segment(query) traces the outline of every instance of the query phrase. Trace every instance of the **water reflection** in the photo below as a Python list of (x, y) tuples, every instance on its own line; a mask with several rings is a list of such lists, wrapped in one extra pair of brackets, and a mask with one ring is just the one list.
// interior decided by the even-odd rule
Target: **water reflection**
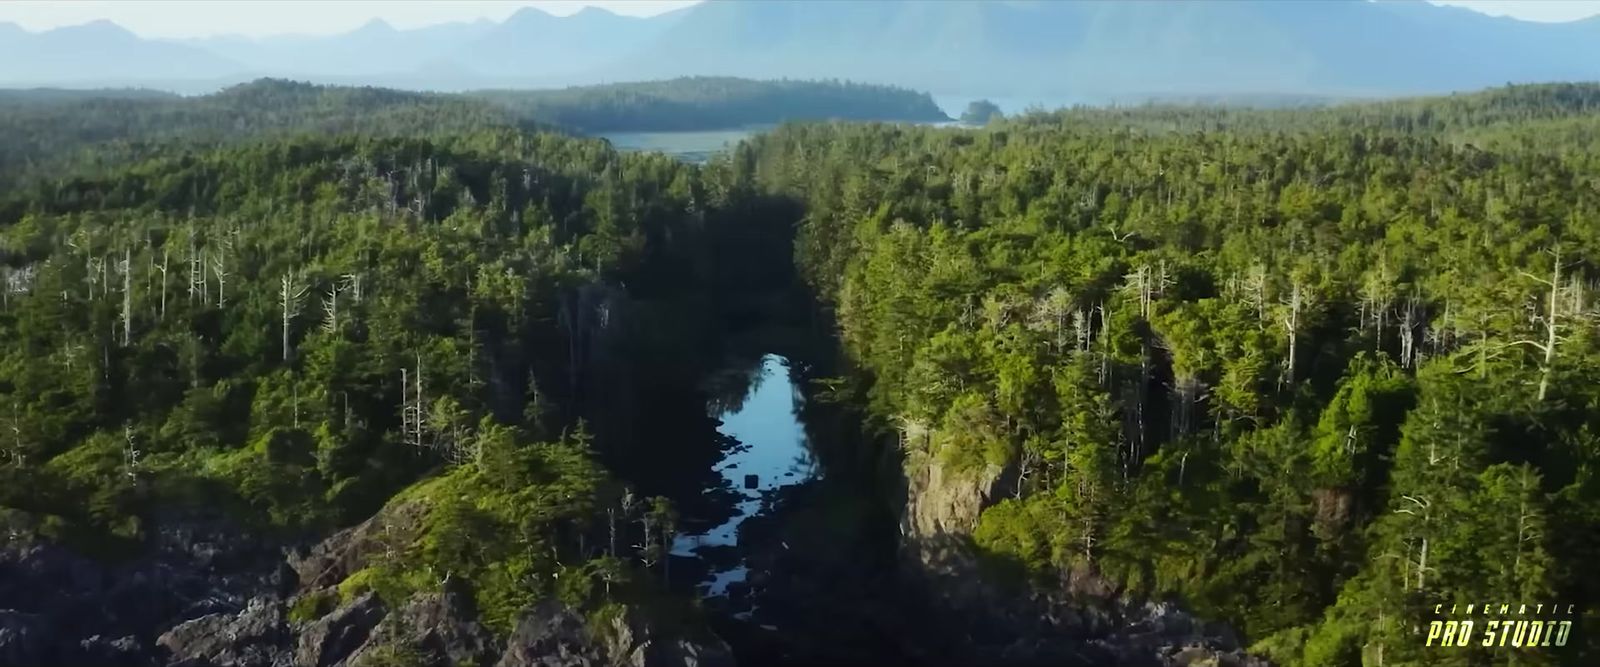
[[(730, 376), (743, 380), (747, 387), (740, 400), (731, 396), (713, 401), (709, 408), (723, 423), (717, 430), (730, 441), (721, 461), (712, 469), (721, 476), (722, 484), (707, 493), (732, 492), (738, 494), (734, 514), (723, 523), (702, 531), (680, 533), (675, 540), (672, 555), (683, 557), (705, 557), (710, 550), (739, 548), (739, 527), (746, 519), (763, 511), (773, 491), (817, 478), (818, 470), (796, 411), (802, 398), (791, 378), (787, 359), (770, 354), (761, 358), (758, 373)], [(712, 567), (700, 590), (707, 597), (726, 596), (731, 584), (744, 582), (749, 572), (742, 553), (732, 564)]]

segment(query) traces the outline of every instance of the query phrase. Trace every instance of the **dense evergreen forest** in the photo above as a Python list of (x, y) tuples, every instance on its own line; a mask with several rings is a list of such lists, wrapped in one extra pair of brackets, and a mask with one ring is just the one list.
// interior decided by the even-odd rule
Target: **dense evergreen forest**
[[(717, 321), (775, 307), (758, 290), (801, 276), (842, 348), (842, 369), (812, 390), (865, 416), (862, 458), (900, 484), (901, 553), (938, 603), (973, 616), (1004, 608), (1061, 610), (1120, 600), (1169, 599), (1234, 629), (1252, 654), (1286, 665), (1588, 665), (1600, 658), (1593, 614), (1579, 618), (1566, 651), (1422, 647), (1434, 604), (1600, 604), (1600, 431), (1599, 153), (1596, 85), (1520, 86), (1454, 97), (1274, 111), (1164, 106), (1070, 110), (994, 119), (981, 129), (866, 123), (788, 123), (700, 166), (553, 132), (513, 101), (263, 82), (202, 98), (0, 100), (0, 382), (0, 662), (82, 664), (193, 658), (196, 664), (272, 664), (232, 644), (200, 652), (198, 636), (279, 646), (287, 639), (258, 629), (260, 599), (280, 600), (308, 664), (533, 664), (556, 644), (547, 605), (561, 604), (631, 657), (593, 664), (727, 664), (696, 605), (671, 589), (669, 548), (682, 510), (641, 483), (668, 466), (708, 467), (646, 416), (678, 408), (704, 422), (703, 405), (679, 406)], [(234, 575), (197, 592), (150, 574), (143, 605), (77, 604), (47, 571), (56, 549), (131, 568), (200, 516), (235, 525), (291, 555), (297, 581), (266, 592)], [(653, 92), (645, 85), (529, 103), (594, 109), (591, 129), (632, 116), (607, 105)], [(693, 79), (682, 99), (730, 95), (762, 114), (783, 105), (720, 80)], [(87, 639), (30, 654), (26, 639), (66, 620)], [(205, 545), (207, 568), (243, 567), (220, 538)], [(701, 103), (676, 100), (658, 107), (672, 119)], [(633, 620), (643, 608), (657, 625), (649, 642)], [(977, 635), (957, 629), (935, 639), (957, 645)]]
[[(586, 528), (599, 504), (618, 501), (588, 451), (586, 429), (556, 407), (578, 390), (579, 339), (606, 322), (594, 286), (624, 282), (695, 284), (704, 210), (726, 196), (683, 165), (655, 155), (621, 157), (594, 141), (492, 132), (447, 139), (299, 139), (135, 164), (112, 176), (58, 183), (21, 196), (5, 222), (4, 397), (8, 415), (0, 505), (31, 531), (89, 549), (116, 550), (141, 538), (145, 519), (162, 507), (224, 506), (267, 527), (311, 531), (356, 523), (388, 503), (436, 503), (405, 549), (359, 575), (363, 587), (404, 589), (425, 585), (425, 570), (477, 581), (485, 621), (501, 624), (547, 589), (533, 583), (562, 570), (571, 596), (603, 578), (620, 586), (627, 572), (614, 557), (597, 558), (560, 535)], [(646, 548), (660, 550), (659, 530)]]
[[(736, 260), (712, 262), (718, 252), (748, 256), (748, 245), (721, 232), (746, 200), (750, 181), (725, 163), (695, 167), (658, 154), (619, 154), (602, 141), (526, 131), (468, 100), (373, 90), (324, 89), (268, 82), (129, 116), (130, 99), (99, 99), (41, 114), (29, 108), (3, 113), (6, 143), (65, 136), (82, 148), (48, 163), (14, 163), (14, 184), (0, 199), (0, 396), (7, 413), (0, 476), (0, 664), (127, 662), (149, 654), (154, 635), (239, 592), (237, 576), (210, 569), (218, 587), (199, 594), (145, 581), (138, 609), (119, 608), (111, 595), (68, 590), (83, 578), (51, 579), (51, 569), (89, 567), (44, 547), (54, 544), (107, 563), (136, 562), (200, 520), (218, 520), (273, 545), (304, 544), (346, 527), (297, 566), (337, 548), (339, 564), (301, 576), (287, 619), (303, 626), (355, 605), (424, 603), (442, 586), (464, 604), (467, 636), (482, 636), (475, 659), (485, 661), (536, 602), (557, 600), (596, 628), (616, 622), (660, 653), (703, 633), (685, 599), (663, 592), (677, 509), (608, 475), (601, 460), (623, 458), (633, 413), (645, 391), (694, 394), (647, 384), (678, 376), (693, 387), (700, 322), (715, 319), (712, 297)], [(362, 664), (415, 664), (414, 645), (374, 640)], [(106, 640), (68, 651), (41, 637), (81, 623)], [(631, 609), (647, 609), (659, 635), (639, 636)], [(300, 659), (332, 665), (348, 655), (302, 648)], [(248, 630), (203, 628), (204, 636), (238, 636)], [(105, 648), (124, 632), (138, 641)]]
[(1592, 295), (1600, 244), (1595, 85), (1516, 86), (1474, 95), (1311, 110), (1245, 111), (1214, 108), (1082, 109), (1021, 117), (972, 132), (875, 125), (791, 125), (741, 146), (741, 158), (757, 163), (762, 186), (805, 202), (796, 260), (833, 311), (879, 428), (897, 437), (911, 483), (909, 549), (964, 527), (943, 523), (918, 535), (917, 499), (963, 479), (986, 499), (969, 537), (991, 579), (1057, 596), (1099, 588), (1127, 595), (1176, 595), (1208, 616), (1234, 622), (1260, 654), (1288, 665), (1592, 664), (1598, 657), (1593, 616), (1580, 620), (1569, 652), (1424, 649), (1420, 634), (1436, 605), (1556, 600), (1590, 610), (1600, 599), (1600, 474), (1599, 313)]

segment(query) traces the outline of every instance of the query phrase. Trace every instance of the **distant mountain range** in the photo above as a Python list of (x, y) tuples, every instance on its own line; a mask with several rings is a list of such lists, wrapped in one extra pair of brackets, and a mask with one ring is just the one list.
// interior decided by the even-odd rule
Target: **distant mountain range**
[(1371, 96), (1463, 90), (1507, 83), (1600, 78), (1600, 19), (1554, 24), (1526, 22), (1413, 0), (1370, 2), (1365, 0), (1072, 2), (1011, 0), (792, 2), (780, 0), (716, 0), (649, 18), (625, 17), (592, 7), (563, 18), (526, 7), (499, 24), (488, 20), (399, 30), (379, 20), (334, 37), (222, 37), (177, 41), (146, 39), (105, 21), (36, 33), (0, 22), (0, 86), (142, 86), (199, 93), (262, 76), (440, 90), (574, 85), (704, 75), (762, 78), (836, 78), (913, 87), (949, 95), (1110, 97), (1238, 94)]

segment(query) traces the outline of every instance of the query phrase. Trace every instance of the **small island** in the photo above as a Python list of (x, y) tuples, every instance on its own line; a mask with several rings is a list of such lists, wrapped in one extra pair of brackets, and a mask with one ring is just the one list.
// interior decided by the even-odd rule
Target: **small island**
[(984, 125), (995, 119), (1003, 118), (1004, 114), (996, 104), (987, 99), (979, 99), (971, 102), (961, 116), (960, 121), (965, 124), (976, 125)]

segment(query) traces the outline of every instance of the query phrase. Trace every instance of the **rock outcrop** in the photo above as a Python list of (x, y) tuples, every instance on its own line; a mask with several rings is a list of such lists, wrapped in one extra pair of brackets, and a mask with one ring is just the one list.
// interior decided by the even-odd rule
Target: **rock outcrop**
[(344, 664), (346, 658), (367, 646), (374, 629), (386, 617), (387, 609), (374, 593), (368, 592), (339, 607), (329, 614), (310, 623), (298, 633), (297, 646), (294, 656), (294, 666), (299, 667), (328, 667)]
[[(156, 638), (198, 619), (213, 624), (247, 611), (253, 599), (272, 599), (292, 583), (279, 548), (213, 518), (196, 516), (167, 517), (153, 529), (139, 557), (114, 563), (95, 560), (59, 545), (43, 541), (11, 537), (0, 543), (0, 666), (54, 664), (135, 665), (158, 664), (167, 649), (157, 646)], [(233, 654), (244, 655), (248, 641), (236, 647)], [(191, 634), (178, 633), (173, 640), (188, 642)], [(212, 649), (195, 647), (197, 654)]]
[(403, 528), (415, 513), (402, 505), (308, 547), (293, 548), (256, 539), (218, 522), (180, 516), (156, 531), (142, 558), (109, 565), (47, 541), (0, 540), (0, 667), (56, 665), (207, 667), (355, 667), (399, 662), (437, 667), (456, 665), (654, 667), (731, 667), (729, 646), (707, 631), (692, 638), (666, 631), (643, 609), (627, 608), (598, 627), (579, 612), (549, 600), (528, 611), (509, 638), (501, 641), (479, 623), (471, 592), (458, 582), (447, 581), (441, 591), (419, 593), (391, 607), (369, 590), (310, 618), (290, 619), (288, 602), (304, 594), (337, 601), (337, 583), (368, 565), (382, 534)]
[(271, 667), (280, 662), (288, 637), (282, 605), (272, 598), (264, 597), (251, 600), (245, 609), (237, 613), (214, 613), (181, 623), (161, 635), (155, 643), (167, 651), (169, 663), (175, 666), (190, 667), (214, 666), (219, 667)]
[(554, 603), (545, 603), (532, 610), (519, 624), (507, 643), (507, 649), (496, 667), (730, 667), (734, 664), (731, 651), (720, 639), (709, 637), (697, 641), (686, 638), (663, 636), (637, 610), (629, 609), (612, 617), (609, 623), (600, 628), (590, 628), (583, 619), (571, 610)]
[(419, 593), (386, 617), (372, 632), (369, 640), (352, 654), (347, 662), (351, 665), (365, 665), (379, 653), (399, 646), (423, 665), (492, 665), (502, 652), (502, 648), (493, 635), (478, 622), (470, 594), (459, 587), (447, 583), (441, 593)]
[(1234, 634), (1224, 626), (1203, 623), (1169, 602), (1130, 600), (1089, 573), (1057, 591), (1032, 591), (1026, 595), (1002, 588), (986, 579), (970, 540), (982, 512), (1016, 489), (1016, 462), (988, 463), (974, 469), (954, 469), (938, 455), (939, 432), (912, 428), (903, 435), (907, 445), (902, 464), (904, 498), (900, 518), (902, 572), (909, 598), (927, 600), (929, 620), (940, 628), (933, 636), (947, 638), (948, 664), (1168, 667), (1207, 665), (1215, 667), (1261, 667), (1268, 663), (1243, 653)]

